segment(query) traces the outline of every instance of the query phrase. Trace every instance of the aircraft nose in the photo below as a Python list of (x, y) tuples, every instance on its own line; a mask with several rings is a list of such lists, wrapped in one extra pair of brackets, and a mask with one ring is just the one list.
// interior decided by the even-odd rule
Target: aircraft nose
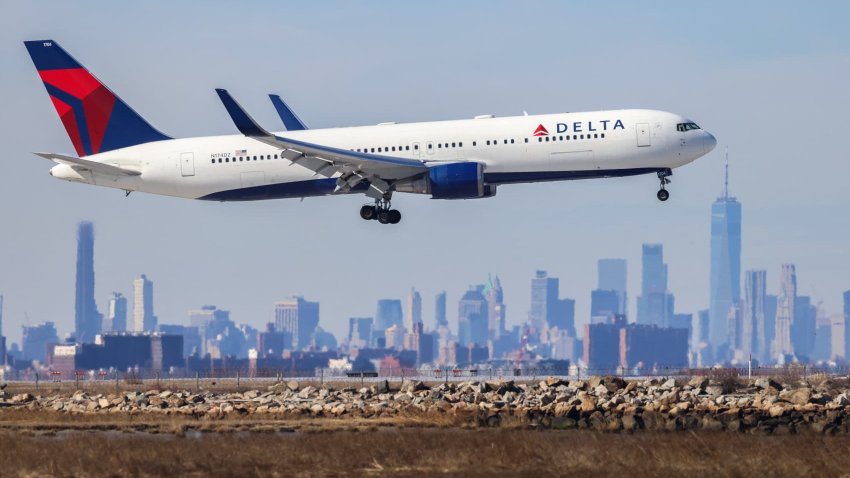
[(705, 131), (705, 135), (703, 141), (704, 146), (704, 150), (706, 154), (710, 152), (715, 148), (717, 144), (717, 139), (711, 134)]

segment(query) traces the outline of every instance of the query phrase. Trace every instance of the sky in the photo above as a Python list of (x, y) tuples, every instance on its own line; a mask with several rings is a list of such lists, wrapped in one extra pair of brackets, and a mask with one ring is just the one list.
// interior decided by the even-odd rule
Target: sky
[[(724, 148), (730, 149), (731, 193), (743, 203), (743, 269), (767, 269), (769, 294), (777, 292), (781, 263), (797, 265), (799, 290), (831, 313), (841, 312), (841, 293), (850, 288), (850, 201), (847, 114), (850, 109), (850, 37), (847, 33), (848, 2), (737, 2), (447, 2), (30, 2), (5, 3), (0, 21), (0, 145), (0, 294), (5, 295), (4, 334), (19, 342), (22, 324), (54, 320), (63, 336), (73, 327), (76, 224), (83, 219), (95, 222), (96, 300), (103, 313), (112, 290), (131, 296), (133, 279), (144, 272), (154, 283), (155, 311), (161, 323), (186, 324), (188, 310), (210, 303), (231, 311), (232, 320), (258, 327), (273, 319), (273, 302), (295, 295), (321, 302), (320, 325), (340, 337), (346, 332), (348, 317), (374, 315), (378, 298), (403, 298), (412, 285), (422, 292), (426, 325), (433, 325), (433, 295), (446, 289), (450, 323), (456, 327), (457, 301), (469, 286), (498, 274), (504, 287), (508, 326), (524, 322), (530, 307), (530, 279), (539, 268), (561, 279), (561, 296), (575, 298), (578, 327), (589, 320), (590, 292), (596, 285), (596, 261), (601, 258), (627, 258), (631, 318), (639, 292), (641, 243), (662, 243), (678, 312), (695, 312), (708, 307), (710, 205), (722, 193)], [(504, 186), (493, 199), (439, 202), (423, 196), (396, 194), (393, 204), (405, 214), (401, 224), (386, 227), (358, 218), (362, 195), (239, 203), (214, 203), (138, 194), (54, 180), (47, 174), (51, 164), (30, 153), (74, 151), (23, 46), (23, 40), (54, 39), (152, 124), (173, 138), (236, 133), (213, 88), (226, 87), (267, 129), (283, 129), (266, 95), (280, 93), (311, 128), (468, 118), (481, 114), (510, 115), (650, 107), (686, 115), (719, 138), (714, 152), (674, 172), (670, 201), (657, 202), (655, 176)]]

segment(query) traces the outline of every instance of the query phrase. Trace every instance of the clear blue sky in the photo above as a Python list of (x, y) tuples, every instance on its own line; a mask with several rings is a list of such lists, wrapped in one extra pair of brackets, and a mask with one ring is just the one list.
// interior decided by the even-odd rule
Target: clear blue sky
[[(850, 288), (850, 201), (847, 115), (850, 110), (850, 36), (847, 32), (850, 4), (843, 2), (430, 2), (134, 2), (16, 2), (5, 5), (0, 25), (1, 94), (0, 139), (5, 151), (0, 162), (0, 292), (6, 296), (5, 333), (17, 342), (26, 311), (32, 323), (53, 319), (66, 334), (73, 324), (75, 224), (82, 219), (95, 221), (97, 299), (102, 312), (113, 289), (130, 295), (132, 279), (143, 272), (155, 282), (155, 310), (162, 323), (186, 323), (186, 310), (210, 303), (231, 310), (234, 321), (260, 326), (272, 318), (273, 302), (296, 293), (321, 302), (321, 325), (340, 336), (349, 316), (373, 315), (378, 297), (403, 297), (412, 284), (422, 291), (429, 326), (434, 292), (448, 290), (450, 323), (455, 324), (457, 300), (470, 284), (484, 282), (489, 271), (501, 276), (511, 325), (524, 321), (528, 313), (532, 272), (543, 267), (562, 279), (562, 295), (576, 298), (579, 323), (586, 322), (598, 257), (628, 258), (631, 311), (639, 291), (641, 242), (663, 242), (679, 313), (707, 308), (710, 204), (721, 193), (723, 146), (731, 148), (732, 192), (744, 203), (743, 268), (767, 268), (769, 291), (777, 291), (779, 264), (797, 263), (800, 293), (811, 295), (831, 312), (840, 311), (840, 292)], [(160, 130), (178, 137), (236, 132), (212, 89), (226, 86), (266, 127), (281, 129), (265, 94), (279, 92), (311, 127), (465, 118), (484, 113), (503, 115), (636, 107), (658, 108), (688, 115), (719, 138), (717, 150), (674, 174), (671, 200), (662, 205), (654, 198), (658, 180), (651, 176), (611, 180), (508, 186), (493, 199), (451, 202), (399, 194), (394, 202), (406, 215), (401, 225), (386, 228), (360, 220), (356, 208), (365, 201), (358, 196), (235, 204), (199, 202), (135, 194), (56, 181), (47, 175), (50, 164), (30, 154), (34, 151), (74, 152), (21, 42), (49, 38), (59, 42)]]

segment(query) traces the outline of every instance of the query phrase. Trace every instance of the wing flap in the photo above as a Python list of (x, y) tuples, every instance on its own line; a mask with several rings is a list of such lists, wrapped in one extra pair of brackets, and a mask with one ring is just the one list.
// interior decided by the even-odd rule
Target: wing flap
[(117, 176), (135, 176), (142, 175), (140, 171), (124, 168), (114, 165), (99, 162), (70, 156), (56, 153), (51, 153), (35, 152), (37, 156), (59, 163), (71, 165), (76, 168), (84, 169), (96, 173)]

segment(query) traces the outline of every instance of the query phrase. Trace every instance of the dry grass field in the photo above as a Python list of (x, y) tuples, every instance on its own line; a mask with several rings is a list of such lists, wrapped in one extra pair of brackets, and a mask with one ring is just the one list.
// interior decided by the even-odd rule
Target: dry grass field
[(811, 435), (753, 436), (724, 433), (610, 434), (582, 431), (538, 431), (511, 429), (406, 428), (374, 428), (363, 431), (346, 431), (266, 433), (215, 433), (186, 435), (108, 432), (64, 432), (50, 436), (8, 431), (0, 432), (0, 472), (3, 476), (365, 476), (381, 475), (402, 476), (584, 476), (709, 476), (713, 477), (754, 476), (848, 476), (850, 469), (850, 437), (823, 437)]

